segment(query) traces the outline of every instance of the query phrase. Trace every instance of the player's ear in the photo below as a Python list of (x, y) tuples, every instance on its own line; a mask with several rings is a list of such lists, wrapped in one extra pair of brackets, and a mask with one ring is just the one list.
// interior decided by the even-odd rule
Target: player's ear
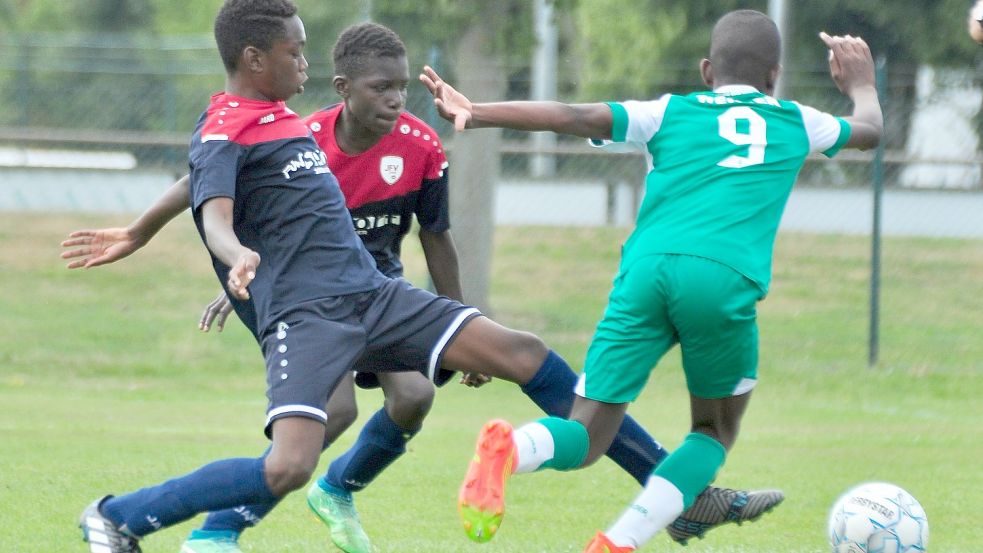
[(264, 54), (260, 49), (253, 46), (248, 46), (244, 48), (240, 57), (240, 67), (244, 68), (254, 73), (259, 73), (263, 71), (264, 65)]
[(713, 77), (713, 72), (711, 63), (709, 59), (705, 58), (700, 61), (700, 72), (703, 79), (705, 85), (712, 89), (714, 80)]
[(347, 77), (340, 75), (334, 75), (332, 82), (337, 94), (344, 100), (347, 100), (350, 94), (350, 82)]
[(781, 65), (777, 65), (772, 69), (770, 70), (768, 76), (766, 80), (766, 94), (772, 95), (776, 87), (777, 81), (781, 73), (782, 68)]

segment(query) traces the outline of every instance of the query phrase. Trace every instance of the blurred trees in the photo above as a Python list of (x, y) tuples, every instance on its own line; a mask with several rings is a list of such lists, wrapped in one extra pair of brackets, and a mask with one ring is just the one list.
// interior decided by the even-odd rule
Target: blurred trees
[[(626, 92), (639, 93), (647, 81), (658, 80), (658, 65), (694, 65), (705, 52), (711, 25), (723, 13), (738, 8), (768, 9), (766, 0), (554, 0), (558, 17), (568, 23), (569, 58), (578, 57), (584, 78), (584, 90), (606, 96)], [(819, 30), (865, 35), (875, 51), (888, 52), (900, 63), (928, 63), (957, 64), (973, 61), (979, 47), (967, 40), (964, 26), (968, 0), (894, 0), (889, 3), (864, 0), (828, 0), (824, 2), (789, 2), (793, 35), (789, 61), (814, 65), (822, 47), (814, 37)], [(450, 50), (471, 24), (482, 23), (494, 29), (493, 51), (509, 64), (523, 65), (532, 45), (530, 1), (433, 0), (423, 3), (413, 0), (359, 0), (344, 2), (297, 0), (316, 51), (323, 55), (343, 27), (371, 13), (371, 17), (394, 28), (405, 40), (415, 59), (424, 61), (433, 47)], [(0, 0), (0, 30), (36, 32), (83, 32), (176, 35), (209, 33), (220, 0)]]
[[(210, 35), (214, 16), (224, 0), (0, 0), (0, 96), (8, 106), (0, 114), (0, 126), (6, 125), (188, 132), (211, 93), (221, 88), (224, 74)], [(433, 65), (465, 92), (482, 101), (522, 96), (527, 89), (531, 54), (534, 45), (531, 0), (351, 0), (343, 2), (297, 0), (309, 37), (307, 56), (311, 66), (308, 92), (290, 102), (302, 114), (337, 100), (330, 85), (332, 45), (342, 28), (369, 17), (393, 28), (405, 41), (413, 75), (425, 63)], [(553, 0), (560, 33), (560, 97), (585, 101), (651, 97), (666, 92), (683, 92), (702, 86), (696, 66), (707, 53), (711, 25), (725, 12), (738, 8), (767, 9), (768, 0)], [(827, 0), (823, 2), (789, 2), (789, 39), (785, 77), (789, 95), (826, 109), (837, 109), (828, 102), (843, 102), (828, 78), (818, 78), (826, 69), (825, 49), (815, 35), (820, 31), (859, 34), (867, 39), (875, 53), (887, 55), (894, 101), (913, 106), (915, 68), (923, 63), (974, 68), (980, 49), (967, 38), (964, 26), (969, 0)], [(464, 259), (466, 291), (469, 301), (486, 308), (488, 264), (490, 260), (492, 186), (498, 169), (499, 131), (488, 130), (456, 136), (445, 132), (444, 141), (451, 141), (455, 229)], [(411, 106), (429, 106), (422, 87), (410, 86)], [(895, 109), (903, 119), (890, 123), (894, 129), (904, 129), (910, 109)], [(415, 111), (431, 124), (438, 124), (431, 107)], [(892, 133), (895, 141), (904, 141), (904, 131)]]
[[(657, 84), (691, 82), (700, 87), (696, 64), (707, 55), (710, 32), (715, 21), (726, 12), (740, 7), (767, 11), (768, 0), (584, 0), (577, 3), (576, 20), (581, 39), (578, 56), (582, 61), (582, 97), (589, 98), (647, 97), (667, 90)], [(962, 0), (893, 0), (889, 2), (871, 2), (867, 0), (827, 0), (823, 2), (789, 2), (790, 28), (786, 72), (793, 80), (797, 69), (815, 69), (825, 67), (825, 48), (816, 36), (822, 29), (832, 34), (859, 34), (869, 42), (875, 55), (884, 54), (892, 67), (910, 67), (925, 64), (966, 66), (977, 57), (980, 48), (967, 38), (964, 25), (970, 2)], [(680, 73), (666, 75), (676, 68)]]

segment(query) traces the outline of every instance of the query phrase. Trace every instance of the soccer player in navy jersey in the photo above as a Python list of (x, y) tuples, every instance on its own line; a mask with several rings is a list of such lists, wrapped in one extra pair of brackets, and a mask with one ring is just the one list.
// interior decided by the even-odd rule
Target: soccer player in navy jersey
[[(267, 429), (274, 446), (260, 459), (221, 460), (177, 480), (91, 505), (81, 522), (91, 543), (120, 551), (138, 550), (136, 538), (205, 510), (238, 507), (212, 514), (236, 527), (222, 549), (196, 549), (224, 530), (209, 530), (185, 544), (185, 551), (238, 551), (234, 538), (270, 510), (281, 496), (305, 482), (316, 464), (312, 426), (319, 428), (318, 453), (325, 438), (324, 423), (331, 419), (322, 407), (330, 389), (346, 376), (362, 348), (347, 348), (348, 342), (362, 340), (370, 351), (355, 364), (357, 368), (374, 353), (386, 352), (382, 365), (397, 357), (407, 371), (422, 369), (435, 378), (438, 368), (480, 369), (516, 382), (547, 412), (566, 412), (572, 399), (573, 372), (536, 337), (502, 328), (457, 302), (435, 297), (379, 275), (352, 232), (349, 215), (339, 216), (337, 186), (328, 176), (324, 153), (317, 149), (282, 101), (303, 85), (303, 26), (288, 2), (229, 1), (216, 20), (216, 35), (230, 75), (225, 94), (217, 94), (195, 133), (191, 156), (195, 220), (211, 252), (218, 277), (228, 283), (238, 315), (262, 342), (268, 366), (270, 406)], [(426, 143), (424, 174), (440, 182), (444, 162), (435, 135), (428, 139), (426, 127), (402, 113), (404, 95), (397, 93), (386, 134), (377, 126), (375, 142), (365, 140), (362, 155), (394, 135)], [(316, 137), (330, 119), (336, 147), (360, 134), (344, 130), (346, 113), (360, 123), (374, 113), (367, 105), (358, 106), (359, 68), (336, 82), (345, 104), (307, 119)], [(628, 428), (620, 455), (612, 448), (612, 457), (633, 474), (648, 474), (662, 449), (637, 426)], [(141, 237), (105, 241), (113, 229), (92, 232), (86, 253), (90, 266), (113, 261), (143, 245), (160, 226)], [(368, 481), (400, 453), (381, 434), (355, 444), (348, 466), (368, 463)], [(380, 322), (357, 330), (338, 328), (338, 307), (394, 322), (411, 336), (378, 335)], [(370, 68), (396, 61), (398, 93), (409, 80), (404, 51), (387, 61), (385, 53), (368, 55)], [(351, 492), (332, 487), (330, 472), (309, 490), (309, 503), (325, 520), (318, 503), (333, 492)], [(243, 22), (252, 9), (250, 20), (268, 26), (283, 25), (283, 34), (266, 44)], [(397, 187), (398, 163), (389, 155), (379, 158), (379, 173), (388, 186)], [(359, 206), (354, 193), (347, 200), (357, 227)], [(250, 484), (246, 489), (228, 490), (229, 476)], [(312, 259), (307, 248), (319, 248), (329, 259)], [(345, 550), (368, 551), (368, 539)], [(404, 231), (394, 234), (396, 260)], [(189, 204), (179, 191), (165, 196)], [(446, 179), (441, 204), (446, 219)], [(340, 356), (327, 362), (325, 350)], [(376, 463), (378, 456), (389, 457), (388, 463)], [(253, 32), (245, 42), (235, 38)]]

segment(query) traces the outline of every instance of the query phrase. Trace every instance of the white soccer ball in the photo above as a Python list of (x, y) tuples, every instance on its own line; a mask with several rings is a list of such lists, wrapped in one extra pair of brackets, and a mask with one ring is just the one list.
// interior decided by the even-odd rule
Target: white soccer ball
[(865, 483), (850, 489), (837, 500), (829, 513), (828, 534), (833, 553), (910, 553), (926, 551), (929, 535), (929, 527), (925, 511), (915, 498), (900, 487), (887, 483)]

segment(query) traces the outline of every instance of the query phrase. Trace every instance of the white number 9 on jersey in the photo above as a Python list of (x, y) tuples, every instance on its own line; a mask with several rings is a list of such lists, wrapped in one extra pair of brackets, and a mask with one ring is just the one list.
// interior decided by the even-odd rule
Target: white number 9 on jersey
[[(717, 163), (718, 166), (729, 168), (741, 168), (764, 163), (765, 149), (767, 143), (766, 120), (746, 105), (730, 108), (718, 117), (719, 127), (719, 135), (733, 144), (740, 146), (748, 146), (748, 152), (746, 156), (734, 155), (728, 157)], [(738, 121), (747, 121), (747, 132), (738, 132)]]

